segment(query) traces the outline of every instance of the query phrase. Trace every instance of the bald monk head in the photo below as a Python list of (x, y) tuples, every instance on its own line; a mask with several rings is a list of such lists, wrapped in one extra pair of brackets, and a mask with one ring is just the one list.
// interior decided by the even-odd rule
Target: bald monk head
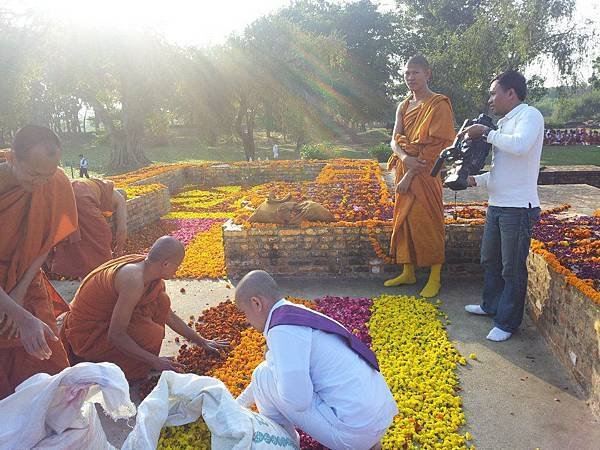
[(60, 158), (60, 141), (54, 132), (48, 128), (34, 125), (27, 125), (22, 128), (16, 133), (11, 146), (11, 154), (9, 160), (13, 174), (18, 184), (25, 190), (31, 192), (35, 191), (38, 187), (46, 183), (55, 174)]
[(236, 288), (235, 295), (235, 301), (236, 305), (245, 315), (250, 325), (259, 331), (263, 333), (270, 310), (275, 303), (283, 298), (282, 292), (273, 278), (267, 272), (260, 270), (256, 270), (248, 273), (241, 279)]
[(154, 278), (169, 279), (173, 277), (184, 259), (185, 253), (184, 245), (178, 240), (170, 236), (163, 236), (156, 240), (150, 249), (145, 262), (146, 266)]

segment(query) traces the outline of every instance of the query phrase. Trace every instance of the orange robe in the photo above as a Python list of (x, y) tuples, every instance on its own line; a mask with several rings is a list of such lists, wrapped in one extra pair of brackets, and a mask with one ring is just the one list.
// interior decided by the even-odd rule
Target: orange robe
[[(403, 134), (398, 134), (395, 138), (409, 156), (418, 156), (427, 162), (426, 167), (413, 178), (407, 194), (395, 194), (395, 200), (390, 253), (398, 264), (410, 263), (419, 266), (429, 266), (443, 263), (445, 259), (445, 235), (441, 176), (431, 177), (430, 172), (441, 151), (452, 143), (455, 136), (452, 107), (448, 98), (440, 94), (435, 94), (408, 113), (409, 100), (405, 100), (401, 106), (402, 116)], [(396, 185), (406, 173), (406, 168), (396, 155), (392, 155), (387, 167), (396, 169)]]
[[(121, 352), (108, 338), (109, 327), (118, 296), (115, 286), (115, 277), (119, 269), (125, 265), (141, 261), (146, 257), (141, 255), (127, 255), (110, 261), (93, 270), (82, 282), (71, 305), (71, 311), (66, 314), (61, 332), (61, 339), (68, 353), (72, 364), (83, 361), (96, 362), (111, 362), (117, 364), (123, 371), (128, 380), (144, 379), (150, 371), (150, 366)], [(165, 291), (165, 285), (163, 279), (150, 284), (134, 310), (127, 331), (128, 335), (141, 347), (158, 356), (165, 333), (165, 325), (170, 313), (170, 300)]]
[[(14, 288), (35, 259), (45, 253), (77, 228), (77, 212), (72, 189), (68, 179), (62, 170), (58, 169), (54, 176), (46, 183), (33, 192), (27, 192), (18, 186), (0, 194), (0, 284), (8, 294)], [(34, 374), (42, 372), (56, 374), (69, 365), (62, 343), (46, 340), (52, 352), (50, 360), (40, 360), (28, 354), (23, 348), (19, 339), (8, 339), (5, 335), (0, 337), (0, 399), (12, 393), (17, 385)], [(41, 271), (33, 279), (25, 296), (23, 306), (58, 334), (55, 317), (60, 312), (69, 309)]]
[(79, 226), (77, 231), (56, 247), (52, 262), (51, 272), (60, 275), (71, 277), (84, 277), (94, 269), (112, 258), (112, 231), (103, 213), (112, 210), (112, 198), (114, 187), (113, 182), (96, 179), (74, 180), (72, 184), (77, 206)]

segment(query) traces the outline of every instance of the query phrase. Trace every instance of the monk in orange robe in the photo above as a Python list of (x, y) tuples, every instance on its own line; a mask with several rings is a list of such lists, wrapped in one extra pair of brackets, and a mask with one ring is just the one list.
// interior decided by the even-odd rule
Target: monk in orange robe
[(166, 293), (164, 280), (173, 277), (184, 258), (184, 246), (171, 236), (163, 236), (154, 243), (147, 255), (128, 255), (108, 261), (91, 272), (82, 282), (71, 305), (71, 311), (66, 314), (61, 331), (61, 339), (68, 353), (72, 364), (83, 361), (96, 362), (111, 362), (117, 364), (129, 380), (144, 379), (152, 369), (159, 371), (166, 370), (182, 371), (183, 367), (169, 358), (159, 356), (166, 325), (179, 334), (193, 343), (213, 352), (227, 345), (224, 341), (206, 340), (189, 327), (171, 310), (169, 297)]
[(60, 157), (60, 144), (56, 135), (47, 128), (35, 126), (25, 126), (16, 133), (7, 162), (0, 163), (0, 384), (0, 399), (12, 394), (16, 386), (36, 373), (56, 374), (69, 365), (65, 351), (57, 336), (56, 315), (69, 309), (40, 270), (51, 248), (77, 228), (77, 216), (74, 196), (68, 177), (57, 167)]
[(92, 178), (72, 181), (72, 185), (75, 196), (78, 214), (78, 230), (57, 246), (54, 251), (50, 265), (50, 272), (63, 276), (83, 278), (94, 269), (113, 257), (113, 241), (112, 230), (106, 219), (106, 213), (112, 214), (115, 220), (115, 243), (114, 250), (115, 256), (122, 254), (127, 235), (127, 213), (125, 197), (115, 190), (112, 181)]
[(430, 172), (441, 151), (452, 143), (455, 136), (452, 107), (448, 98), (429, 89), (428, 83), (431, 73), (427, 60), (421, 56), (414, 56), (408, 60), (405, 71), (405, 81), (413, 94), (400, 104), (397, 110), (394, 138), (391, 143), (393, 153), (388, 164), (388, 169), (395, 168), (396, 176), (396, 191), (390, 252), (397, 264), (403, 264), (403, 270), (400, 275), (385, 282), (385, 286), (394, 286), (416, 283), (414, 265), (431, 267), (430, 276), (420, 295), (428, 298), (436, 296), (441, 286), (441, 267), (445, 259), (445, 234), (441, 176), (431, 177)]

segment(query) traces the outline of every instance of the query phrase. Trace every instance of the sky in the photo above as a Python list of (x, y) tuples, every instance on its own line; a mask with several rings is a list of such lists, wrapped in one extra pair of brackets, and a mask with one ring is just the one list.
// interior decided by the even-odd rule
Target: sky
[[(147, 27), (160, 31), (168, 40), (181, 45), (203, 46), (221, 43), (232, 33), (241, 33), (245, 27), (261, 16), (266, 15), (290, 4), (291, 0), (152, 0), (102, 0), (98, 3), (84, 0), (0, 0), (0, 8), (5, 8), (21, 12), (28, 8), (36, 10), (53, 21), (75, 21), (81, 24), (94, 23), (101, 25), (130, 26), (134, 23), (141, 27)], [(577, 0), (576, 21), (586, 18), (595, 21), (595, 27), (600, 33), (600, 0)], [(534, 73), (539, 72), (547, 77), (548, 83), (553, 84), (553, 76), (544, 69), (547, 65), (540, 64), (529, 71)], [(395, 0), (375, 0), (383, 11), (394, 8)], [(590, 70), (589, 60), (583, 69), (587, 74)], [(591, 57), (600, 56), (600, 50), (595, 50)]]

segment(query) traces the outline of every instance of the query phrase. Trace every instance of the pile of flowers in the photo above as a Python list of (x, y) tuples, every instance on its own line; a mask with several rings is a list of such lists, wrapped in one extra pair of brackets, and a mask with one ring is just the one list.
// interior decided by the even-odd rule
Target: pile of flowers
[(156, 184), (138, 185), (127, 185), (123, 187), (127, 196), (127, 199), (129, 199), (146, 195), (166, 187), (162, 184), (154, 183)]
[[(403, 296), (383, 296), (372, 299), (328, 296), (311, 302), (296, 298), (288, 298), (329, 315), (340, 322), (376, 352), (382, 371), (398, 404), (399, 412), (383, 441), (384, 449), (395, 449), (416, 446), (423, 448), (467, 448), (470, 435), (457, 432), (465, 423), (460, 397), (455, 393), (460, 389), (455, 371), (457, 364), (466, 365), (465, 357), (460, 356), (449, 340), (440, 319), (446, 317), (436, 306), (422, 299)], [(265, 340), (261, 333), (249, 327), (241, 314), (230, 301), (207, 310), (196, 320), (190, 322), (197, 331), (210, 338), (225, 338), (231, 341), (230, 348), (221, 352), (220, 357), (208, 356), (203, 349), (185, 344), (181, 346), (177, 360), (194, 373), (220, 378), (236, 397), (250, 382), (253, 370), (262, 361), (265, 348)], [(196, 423), (180, 427), (166, 427), (161, 434), (159, 449), (180, 449), (193, 442), (195, 447), (210, 448), (210, 434), (201, 420)], [(324, 450), (322, 446), (301, 432), (301, 449)]]

